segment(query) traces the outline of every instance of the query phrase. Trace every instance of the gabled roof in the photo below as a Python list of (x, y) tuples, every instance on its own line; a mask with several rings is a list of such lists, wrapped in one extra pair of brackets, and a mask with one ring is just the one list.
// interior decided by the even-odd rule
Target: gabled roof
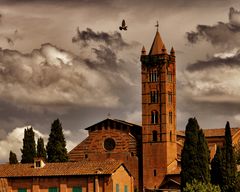
[(155, 55), (160, 54), (162, 53), (162, 49), (164, 45), (164, 44), (162, 40), (159, 32), (157, 31), (152, 45), (150, 50), (149, 55)]
[(110, 175), (114, 173), (122, 164), (123, 166), (122, 162), (114, 160), (107, 160), (105, 161), (83, 161), (73, 162), (51, 163), (46, 163), (44, 167), (40, 168), (34, 168), (33, 164), (1, 164), (0, 167), (0, 178), (15, 177), (33, 177), (56, 176), (70, 176), (93, 175)]
[(86, 128), (84, 129), (86, 130), (90, 130), (91, 128), (101, 124), (105, 122), (109, 121), (117, 123), (124, 125), (126, 125), (132, 127), (137, 127), (135, 126), (140, 127), (142, 126), (135, 124), (127, 122), (122, 120), (114, 119), (106, 118), (108, 119), (105, 119), (101, 121)]

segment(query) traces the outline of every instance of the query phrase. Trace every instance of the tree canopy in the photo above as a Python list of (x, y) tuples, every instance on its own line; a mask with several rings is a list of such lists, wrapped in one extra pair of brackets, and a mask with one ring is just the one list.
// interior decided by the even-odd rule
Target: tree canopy
[(37, 142), (37, 157), (40, 157), (46, 160), (46, 150), (44, 146), (44, 142), (43, 138), (40, 137)]
[(190, 118), (186, 127), (185, 135), (185, 139), (183, 149), (181, 155), (181, 188), (183, 189), (186, 185), (186, 183), (192, 183), (194, 179), (200, 182), (208, 183), (210, 180), (210, 173), (209, 164), (210, 156), (208, 147), (207, 142), (204, 136), (203, 132), (200, 128), (196, 119), (197, 118)]
[(52, 123), (51, 130), (48, 140), (47, 147), (46, 145), (47, 152), (47, 156), (48, 162), (64, 162), (68, 161), (67, 151), (66, 147), (66, 143), (63, 132), (62, 126), (59, 120), (59, 118)]
[(12, 164), (17, 164), (18, 162), (16, 154), (14, 152), (10, 151), (9, 156), (9, 163)]
[(21, 150), (22, 154), (22, 158), (21, 163), (33, 163), (34, 161), (34, 157), (36, 157), (36, 146), (34, 136), (34, 132), (32, 127), (28, 128), (24, 130), (23, 147)]

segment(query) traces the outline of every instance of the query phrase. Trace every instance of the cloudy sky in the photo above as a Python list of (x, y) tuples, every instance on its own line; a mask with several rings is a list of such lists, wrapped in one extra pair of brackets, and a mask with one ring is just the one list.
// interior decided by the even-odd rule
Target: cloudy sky
[[(156, 32), (155, 23), (159, 21), (159, 31), (169, 52), (172, 46), (176, 49), (177, 67), (177, 129), (184, 129), (188, 118), (195, 116), (202, 128), (219, 128), (225, 126), (226, 121), (230, 121), (232, 127), (240, 127), (240, 11), (240, 3), (236, 0), (171, 0), (136, 0), (130, 1), (120, 0), (0, 0), (0, 137), (0, 162), (8, 161), (9, 150), (13, 150), (21, 160), (20, 150), (22, 146), (23, 130), (29, 125), (33, 126), (37, 137), (42, 136), (47, 140), (52, 122), (57, 118), (61, 120), (69, 150), (87, 136), (84, 128), (108, 117), (120, 119), (134, 123), (141, 124), (140, 69), (140, 54), (143, 44), (148, 52)], [(128, 31), (118, 31), (122, 18), (126, 20), (128, 27)]]

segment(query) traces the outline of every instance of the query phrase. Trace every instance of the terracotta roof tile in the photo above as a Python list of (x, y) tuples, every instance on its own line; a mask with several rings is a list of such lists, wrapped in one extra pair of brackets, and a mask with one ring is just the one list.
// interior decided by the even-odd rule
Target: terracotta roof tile
[[(221, 137), (225, 135), (225, 128), (219, 128), (215, 129), (203, 129), (205, 137)], [(231, 133), (233, 137), (239, 130), (240, 132), (240, 128), (231, 128)], [(177, 133), (178, 136), (185, 136), (185, 131), (181, 130), (178, 130)]]
[(113, 173), (118, 167), (122, 165), (121, 161), (109, 160), (108, 160), (100, 162), (101, 161), (83, 161), (75, 162), (53, 163), (46, 163), (45, 167), (39, 168), (35, 168), (34, 169), (33, 164), (1, 164), (0, 167), (0, 178), (15, 177), (24, 177), (31, 176), (29, 177), (40, 176), (58, 176), (85, 175), (108, 175)]

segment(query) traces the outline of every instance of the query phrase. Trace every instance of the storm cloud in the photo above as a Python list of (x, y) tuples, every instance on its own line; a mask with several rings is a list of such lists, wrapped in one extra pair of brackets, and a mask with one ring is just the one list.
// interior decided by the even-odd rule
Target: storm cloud
[(209, 42), (215, 46), (223, 46), (226, 48), (233, 48), (240, 45), (240, 12), (232, 7), (231, 7), (229, 11), (229, 23), (219, 22), (216, 24), (211, 26), (207, 25), (198, 25), (196, 31), (188, 32), (186, 33), (188, 42), (195, 44), (201, 40), (205, 40)]
[(215, 102), (222, 102), (239, 103), (240, 91), (240, 84), (238, 80), (240, 75), (240, 54), (239, 50), (237, 51), (219, 53), (215, 54), (214, 57), (208, 59), (204, 61), (198, 61), (190, 65), (186, 68), (185, 75), (186, 85), (185, 83), (186, 91), (191, 94), (193, 99), (198, 101)]

